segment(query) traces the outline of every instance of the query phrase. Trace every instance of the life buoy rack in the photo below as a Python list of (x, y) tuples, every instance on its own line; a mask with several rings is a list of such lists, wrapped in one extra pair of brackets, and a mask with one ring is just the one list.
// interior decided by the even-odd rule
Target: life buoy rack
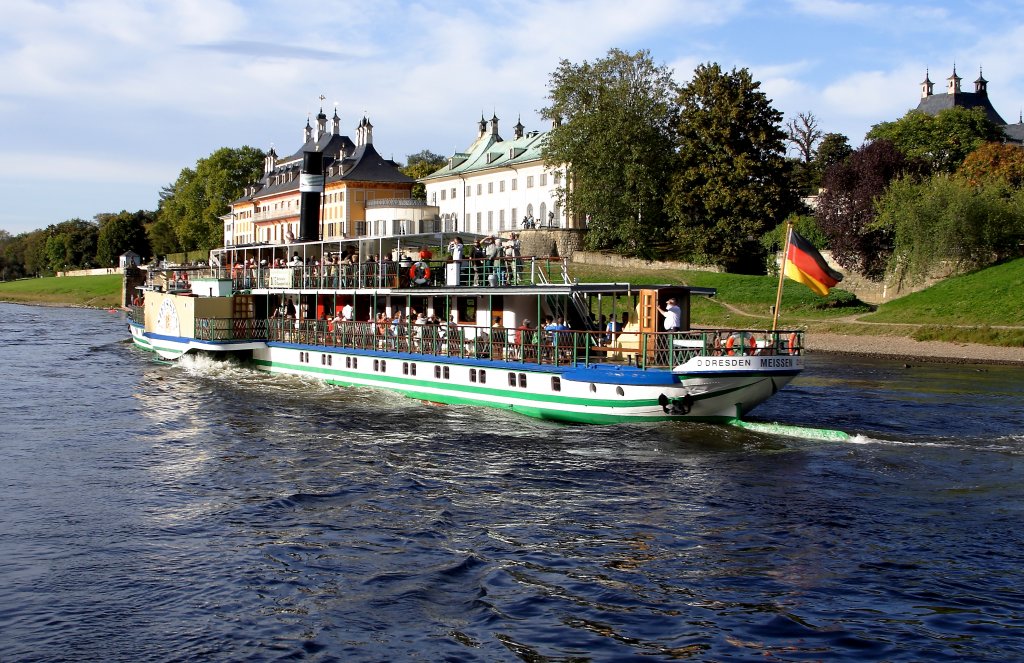
[(409, 268), (409, 277), (412, 282), (418, 285), (423, 285), (429, 283), (431, 272), (429, 265), (423, 261), (418, 261)]

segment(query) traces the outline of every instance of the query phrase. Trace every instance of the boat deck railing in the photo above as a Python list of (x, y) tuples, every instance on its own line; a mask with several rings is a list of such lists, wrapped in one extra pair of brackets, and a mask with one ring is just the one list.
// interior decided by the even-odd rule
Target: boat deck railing
[(384, 322), (342, 322), (335, 324), (325, 320), (257, 319), (222, 319), (202, 318), (195, 321), (195, 338), (202, 340), (220, 341), (239, 340), (264, 340), (330, 348), (394, 352), (454, 358), (488, 359), (557, 366), (584, 366), (596, 363), (615, 363), (645, 368), (675, 367), (697, 356), (744, 356), (801, 354), (803, 347), (803, 332), (793, 330), (695, 330), (683, 332), (593, 332), (587, 331), (490, 328), (465, 325), (419, 324)]
[(235, 291), (258, 289), (313, 289), (317, 290), (348, 289), (491, 286), (498, 287), (563, 283), (566, 273), (563, 267), (563, 259), (556, 257), (500, 257), (493, 259), (464, 259), (457, 262), (445, 260), (424, 260), (393, 262), (370, 262), (276, 267), (240, 265), (208, 269), (208, 273), (195, 275), (232, 280)]

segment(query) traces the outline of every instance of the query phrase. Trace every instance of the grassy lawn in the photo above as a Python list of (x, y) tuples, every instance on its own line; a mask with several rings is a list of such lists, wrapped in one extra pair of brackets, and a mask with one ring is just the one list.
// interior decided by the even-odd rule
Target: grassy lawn
[(917, 323), (942, 326), (948, 325), (995, 326), (1005, 325), (1018, 326), (1024, 325), (1024, 258), (963, 275), (948, 278), (924, 290), (882, 305), (876, 312), (862, 319), (872, 322), (900, 322), (912, 320)]
[(120, 306), (122, 278), (120, 274), (95, 276), (50, 277), (35, 279), (26, 279), (0, 283), (0, 301), (24, 303), (111, 308)]

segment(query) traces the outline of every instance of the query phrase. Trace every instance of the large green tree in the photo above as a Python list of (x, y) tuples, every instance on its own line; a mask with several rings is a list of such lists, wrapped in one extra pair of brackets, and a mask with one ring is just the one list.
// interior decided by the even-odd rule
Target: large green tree
[(169, 194), (161, 200), (158, 220), (167, 222), (173, 229), (182, 249), (186, 250), (209, 249), (219, 246), (223, 240), (223, 224), (219, 217), (229, 212), (229, 203), (238, 198), (246, 184), (256, 181), (262, 173), (265, 155), (261, 150), (247, 146), (239, 148), (220, 148), (208, 156), (197, 161), (195, 169), (184, 168), (175, 182), (171, 185)]
[(97, 215), (96, 219), (99, 224), (96, 259), (99, 265), (104, 266), (116, 265), (120, 255), (130, 250), (145, 258), (149, 257), (150, 249), (146, 231), (146, 225), (153, 222), (155, 213), (142, 210), (135, 212), (123, 211), (117, 214), (109, 214)]
[(877, 201), (878, 217), (876, 227), (882, 228), (893, 237), (893, 258), (889, 267), (898, 277), (917, 277), (951, 269), (959, 271), (983, 267), (1004, 258), (1020, 255), (1020, 246), (1024, 239), (1024, 194), (1020, 189), (1007, 196), (1005, 181), (991, 181), (976, 185), (963, 178), (939, 174), (919, 182), (916, 178), (904, 177), (894, 181)]
[[(407, 164), (400, 169), (404, 174), (418, 180), (431, 174), (439, 169), (447, 163), (447, 159), (443, 156), (425, 149), (417, 153), (407, 156)], [(417, 181), (412, 190), (412, 197), (419, 200), (426, 200), (425, 186)]]
[(72, 219), (61, 223), (49, 226), (45, 231), (46, 237), (44, 253), (45, 259), (45, 268), (55, 271), (96, 267), (95, 257), (97, 248), (98, 224), (80, 219)]
[(673, 163), (673, 130), (677, 113), (675, 98), (677, 91), (670, 69), (655, 64), (648, 51), (629, 53), (614, 48), (602, 59), (576, 65), (563, 59), (549, 81), (549, 105), (541, 111), (544, 117), (555, 122), (543, 148), (543, 159), (553, 166), (568, 165), (568, 174), (557, 191), (558, 201), (570, 214), (590, 217), (588, 240), (590, 247), (615, 250), (628, 255), (650, 256), (658, 252), (669, 224), (663, 203)]
[(677, 99), (680, 111), (676, 127), (677, 157), (668, 204), (674, 223), (672, 234), (681, 253), (699, 262), (732, 264), (769, 229), (781, 222), (797, 207), (798, 201), (790, 180), (791, 163), (785, 158), (786, 134), (781, 125), (783, 115), (776, 110), (746, 69), (723, 71), (718, 64), (703, 64), (696, 69), (692, 81), (681, 90)]
[(934, 116), (915, 110), (910, 111), (897, 121), (875, 124), (867, 134), (868, 140), (887, 140), (909, 158), (919, 160), (933, 172), (954, 172), (969, 154), (986, 142), (1001, 141), (1005, 138), (1002, 129), (987, 118), (983, 110), (955, 107), (941, 111)]

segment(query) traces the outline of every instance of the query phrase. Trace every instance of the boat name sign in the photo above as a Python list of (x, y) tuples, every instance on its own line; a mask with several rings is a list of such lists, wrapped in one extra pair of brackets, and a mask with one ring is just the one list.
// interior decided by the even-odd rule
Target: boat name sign
[(728, 356), (696, 357), (691, 359), (676, 369), (676, 371), (697, 369), (721, 371), (735, 371), (740, 372), (770, 370), (801, 370), (803, 366), (803, 357), (796, 355), (782, 355), (780, 356)]

